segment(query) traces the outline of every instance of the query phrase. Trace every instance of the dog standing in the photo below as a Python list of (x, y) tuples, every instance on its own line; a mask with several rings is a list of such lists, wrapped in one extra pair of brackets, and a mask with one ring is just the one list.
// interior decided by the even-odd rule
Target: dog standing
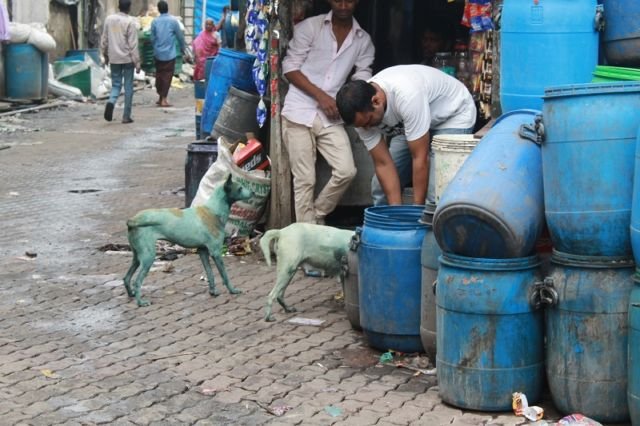
[[(222, 258), (222, 248), (225, 236), (225, 225), (229, 216), (231, 206), (235, 201), (248, 199), (253, 196), (253, 192), (234, 181), (230, 174), (225, 182), (215, 188), (206, 203), (200, 206), (183, 209), (173, 208), (143, 210), (127, 221), (128, 238), (133, 254), (132, 263), (123, 280), (128, 296), (135, 297), (139, 307), (148, 306), (151, 302), (141, 298), (141, 285), (156, 257), (156, 240), (165, 240), (189, 248), (196, 248), (207, 276), (209, 285), (209, 293), (214, 297), (220, 293), (215, 289), (214, 278), (209, 261), (209, 255), (213, 258), (224, 284), (231, 294), (242, 293), (230, 284)], [(132, 289), (130, 282), (138, 266), (142, 266)]]
[(271, 254), (270, 247), (272, 239), (276, 241), (277, 273), (276, 284), (268, 296), (266, 307), (265, 321), (275, 321), (272, 312), (272, 305), (275, 298), (287, 313), (296, 312), (295, 308), (286, 304), (284, 298), (285, 291), (297, 269), (302, 263), (306, 263), (315, 268), (324, 270), (328, 276), (338, 276), (343, 283), (344, 279), (343, 263), (349, 249), (349, 243), (355, 232), (327, 226), (307, 223), (294, 223), (280, 230), (268, 230), (260, 240), (260, 246), (268, 265), (271, 266)]

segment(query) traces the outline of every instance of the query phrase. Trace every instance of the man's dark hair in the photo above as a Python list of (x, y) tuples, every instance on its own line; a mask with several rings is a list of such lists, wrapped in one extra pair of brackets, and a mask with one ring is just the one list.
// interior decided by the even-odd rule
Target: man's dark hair
[(120, 11), (124, 13), (129, 13), (131, 6), (131, 0), (119, 0), (118, 6), (119, 10)]
[(356, 113), (361, 112), (369, 112), (374, 110), (372, 99), (376, 93), (376, 89), (372, 84), (362, 80), (357, 80), (346, 83), (338, 92), (336, 98), (337, 107), (340, 115), (346, 125), (353, 125)]
[(168, 13), (168, 5), (166, 1), (162, 0), (160, 0), (157, 4), (158, 9), (159, 13), (163, 14), (164, 13)]

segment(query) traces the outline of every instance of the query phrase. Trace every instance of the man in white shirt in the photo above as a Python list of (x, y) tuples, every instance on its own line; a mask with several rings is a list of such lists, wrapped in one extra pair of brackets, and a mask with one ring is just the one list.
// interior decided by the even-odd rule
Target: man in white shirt
[[(347, 125), (353, 124), (368, 150), (374, 162), (376, 175), (372, 182), (372, 193), (375, 204), (401, 204), (401, 189), (412, 181), (413, 187), (414, 204), (424, 205), (428, 189), (430, 137), (436, 134), (450, 133), (457, 134), (472, 133), (476, 117), (476, 108), (472, 96), (461, 82), (437, 69), (422, 65), (398, 65), (381, 71), (368, 81), (349, 82), (342, 87), (337, 95), (337, 104), (342, 118)], [(389, 146), (384, 140), (384, 136), (391, 142)]]
[[(293, 38), (288, 45), (287, 55), (283, 61), (283, 71), (290, 84), (282, 112), (283, 120), (283, 138), (290, 159), (294, 190), (296, 222), (324, 223), (325, 216), (333, 210), (355, 176), (356, 171), (349, 139), (339, 115), (335, 100), (337, 91), (350, 75), (353, 80), (370, 78), (375, 49), (368, 34), (361, 28), (352, 15), (359, 0), (327, 0), (332, 9), (328, 14), (308, 18), (295, 26)], [(332, 169), (332, 176), (314, 201), (316, 152), (320, 152)]]

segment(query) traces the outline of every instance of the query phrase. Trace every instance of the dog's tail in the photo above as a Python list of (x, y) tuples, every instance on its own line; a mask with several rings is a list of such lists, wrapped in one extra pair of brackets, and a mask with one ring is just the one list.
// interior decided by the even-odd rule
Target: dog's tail
[(271, 266), (271, 251), (270, 249), (271, 241), (275, 239), (277, 243), (279, 236), (281, 230), (268, 230), (263, 236), (260, 240), (260, 247), (264, 256), (266, 262), (268, 266)]

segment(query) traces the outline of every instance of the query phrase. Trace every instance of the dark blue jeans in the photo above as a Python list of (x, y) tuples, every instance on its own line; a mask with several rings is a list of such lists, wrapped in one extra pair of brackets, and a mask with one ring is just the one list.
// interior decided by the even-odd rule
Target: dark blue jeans
[(131, 118), (133, 91), (133, 83), (134, 69), (135, 67), (133, 63), (129, 63), (125, 64), (110, 64), (112, 83), (112, 87), (109, 102), (114, 104), (120, 94), (124, 79), (124, 99), (125, 103), (124, 106), (123, 119), (127, 119)]

